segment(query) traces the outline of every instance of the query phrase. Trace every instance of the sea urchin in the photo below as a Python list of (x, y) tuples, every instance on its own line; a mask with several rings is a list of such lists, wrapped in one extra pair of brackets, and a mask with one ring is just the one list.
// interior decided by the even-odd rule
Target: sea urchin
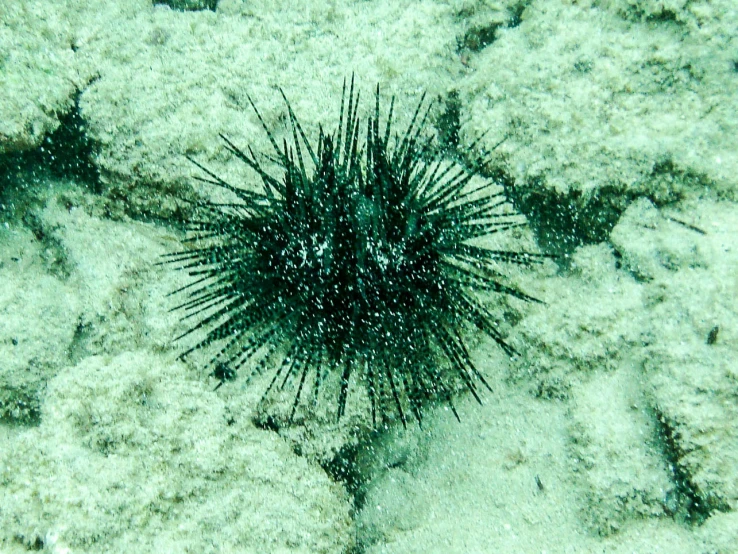
[(489, 334), (508, 355), (515, 352), (499, 332), (497, 323), (475, 293), (492, 291), (530, 301), (535, 299), (504, 283), (497, 267), (501, 262), (527, 265), (541, 260), (540, 254), (486, 248), (478, 240), (524, 223), (506, 201), (495, 179), (481, 179), (477, 171), (446, 160), (424, 131), (429, 109), (422, 98), (407, 129), (398, 137), (392, 130), (394, 97), (382, 130), (380, 126), (380, 98), (377, 86), (373, 115), (361, 126), (353, 78), (347, 96), (344, 84), (337, 131), (328, 135), (320, 128), (317, 145), (312, 147), (283, 92), (292, 138), (279, 145), (250, 97), (249, 101), (272, 145), (273, 155), (256, 155), (250, 147), (243, 151), (222, 135), (228, 150), (256, 173), (263, 184), (259, 192), (230, 184), (192, 159), (204, 174), (199, 180), (226, 190), (236, 198), (231, 202), (202, 201), (196, 205), (196, 218), (187, 222), (189, 249), (171, 254), (164, 263), (173, 263), (193, 280), (173, 293), (184, 297), (179, 307), (196, 323), (177, 339), (201, 332), (201, 337), (182, 356), (206, 347), (213, 351), (207, 366), (222, 384), (251, 361), (250, 375), (274, 371), (264, 396), (273, 390), (293, 387), (291, 420), (306, 390), (312, 388), (314, 402), (321, 392), (336, 402), (336, 417), (343, 416), (350, 388), (363, 386), (371, 407), (372, 422), (394, 410), (405, 425), (408, 412), (420, 422), (422, 405), (437, 398), (448, 403), (458, 418), (451, 396), (460, 388), (466, 388), (479, 400), (478, 385), (489, 386), (471, 359), (462, 336), (468, 326)]

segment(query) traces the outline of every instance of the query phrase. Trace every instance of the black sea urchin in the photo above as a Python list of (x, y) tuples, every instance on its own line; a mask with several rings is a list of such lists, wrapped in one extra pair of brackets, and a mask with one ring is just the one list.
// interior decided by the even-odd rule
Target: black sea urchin
[(423, 131), (429, 111), (422, 98), (408, 127), (401, 136), (392, 136), (393, 98), (384, 128), (380, 129), (379, 86), (376, 91), (374, 113), (367, 119), (365, 143), (352, 79), (348, 96), (344, 84), (338, 128), (331, 136), (320, 130), (316, 147), (312, 147), (283, 92), (293, 138), (279, 146), (252, 100), (248, 98), (275, 151), (269, 156), (258, 156), (249, 148), (242, 150), (221, 134), (229, 151), (259, 175), (263, 189), (258, 192), (231, 185), (195, 161), (206, 176), (197, 179), (231, 192), (236, 200), (226, 203), (204, 202), (197, 205), (198, 217), (187, 224), (193, 248), (168, 255), (167, 263), (174, 263), (195, 280), (175, 292), (185, 297), (178, 307), (197, 322), (180, 339), (198, 331), (204, 334), (184, 355), (209, 346), (214, 354), (207, 364), (222, 384), (252, 359), (260, 360), (250, 371), (261, 374), (276, 358), (273, 377), (264, 395), (276, 388), (295, 387), (291, 420), (305, 389), (312, 387), (314, 400), (322, 390), (336, 401), (338, 419), (344, 414), (349, 387), (365, 387), (375, 426), (378, 417), (394, 409), (405, 425), (408, 409), (419, 422), (423, 403), (441, 398), (453, 408), (452, 395), (458, 388), (466, 388), (478, 399), (478, 384), (490, 387), (472, 362), (462, 336), (465, 327), (475, 327), (492, 337), (507, 354), (515, 353), (500, 334), (496, 322), (474, 292), (489, 291), (534, 301), (514, 286), (504, 285), (495, 267), (500, 263), (531, 264), (542, 256), (526, 252), (488, 249), (476, 240), (523, 224), (501, 194), (499, 184), (443, 158)]

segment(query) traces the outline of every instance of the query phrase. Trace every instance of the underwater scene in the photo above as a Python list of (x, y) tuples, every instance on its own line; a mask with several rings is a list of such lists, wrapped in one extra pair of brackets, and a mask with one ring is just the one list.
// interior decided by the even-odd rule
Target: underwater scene
[(347, 0), (302, 2), (282, 0), (0, 0), (0, 553), (305, 553), (738, 554), (738, 9), (734, 0)]

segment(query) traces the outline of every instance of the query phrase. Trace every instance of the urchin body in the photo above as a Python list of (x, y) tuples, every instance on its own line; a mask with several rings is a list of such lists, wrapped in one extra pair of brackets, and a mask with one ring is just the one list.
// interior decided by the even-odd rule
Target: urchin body
[[(241, 150), (224, 136), (228, 149), (259, 176), (263, 187), (259, 193), (227, 183), (194, 161), (208, 176), (199, 179), (232, 192), (237, 201), (229, 203), (204, 202), (198, 205), (198, 218), (188, 223), (193, 248), (168, 256), (194, 280), (176, 293), (186, 298), (178, 307), (197, 322), (179, 339), (197, 332), (203, 335), (183, 356), (203, 347), (213, 350), (209, 365), (215, 375), (234, 377), (237, 371), (257, 359), (250, 372), (273, 371), (267, 390), (294, 388), (291, 417), (311, 387), (313, 402), (328, 381), (334, 381), (336, 417), (344, 415), (350, 382), (365, 387), (375, 425), (378, 417), (394, 410), (405, 424), (408, 411), (420, 422), (423, 404), (441, 398), (453, 408), (452, 397), (461, 386), (478, 398), (477, 386), (488, 384), (472, 362), (462, 336), (466, 327), (474, 327), (492, 337), (510, 355), (513, 351), (500, 334), (496, 322), (474, 293), (491, 291), (533, 301), (514, 286), (504, 285), (496, 268), (501, 263), (531, 264), (541, 258), (528, 252), (493, 250), (474, 243), (480, 239), (521, 224), (492, 179), (474, 186), (475, 172), (444, 160), (423, 133), (427, 110), (421, 115), (422, 99), (409, 126), (401, 136), (392, 136), (392, 104), (385, 123), (380, 126), (379, 88), (376, 93), (374, 114), (361, 126), (353, 81), (347, 95), (344, 86), (338, 128), (331, 136), (320, 131), (316, 147), (312, 147), (286, 99), (293, 141), (278, 145), (252, 101), (253, 107), (273, 146), (272, 156), (257, 156), (251, 149)], [(264, 169), (268, 162), (277, 163), (275, 172)]]

